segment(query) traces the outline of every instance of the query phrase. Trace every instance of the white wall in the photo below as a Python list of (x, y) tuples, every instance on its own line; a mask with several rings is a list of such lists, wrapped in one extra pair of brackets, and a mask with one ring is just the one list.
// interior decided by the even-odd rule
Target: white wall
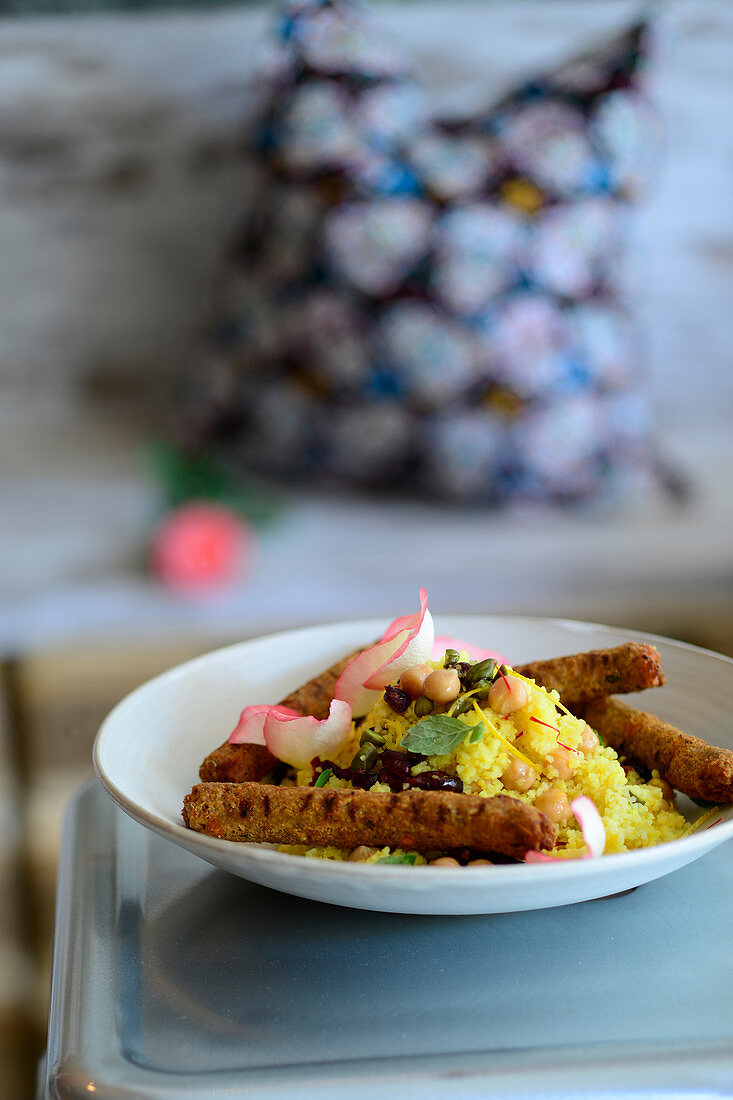
[[(0, 390), (6, 414), (46, 399), (75, 416), (100, 389), (114, 396), (153, 376), (164, 385), (190, 350), (225, 234), (242, 203), (246, 180), (235, 153), (251, 99), (250, 80), (256, 50), (267, 22), (263, 11), (247, 9), (204, 13), (77, 17), (7, 21), (0, 25)], [(635, 278), (639, 308), (649, 343), (649, 365), (655, 403), (663, 426), (671, 428), (692, 418), (702, 424), (725, 423), (733, 410), (733, 4), (723, 0), (675, 0), (665, 7), (663, 49), (655, 67), (654, 88), (668, 128), (667, 152), (657, 191), (640, 218)], [(527, 73), (564, 58), (623, 25), (640, 7), (625, 0), (509, 0), (476, 2), (386, 3), (383, 15), (416, 54), (419, 68), (443, 104), (489, 103)]]

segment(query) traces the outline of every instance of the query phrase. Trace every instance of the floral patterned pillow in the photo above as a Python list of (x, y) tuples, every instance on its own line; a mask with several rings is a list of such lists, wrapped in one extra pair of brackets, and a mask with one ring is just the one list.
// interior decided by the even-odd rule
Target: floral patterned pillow
[(267, 81), (267, 101), (253, 142), (260, 170), (259, 186), (225, 270), (208, 350), (192, 381), (201, 439), (226, 451), (242, 467), (336, 483), (401, 488), (458, 501), (573, 500), (620, 494), (632, 485), (652, 486), (656, 461), (641, 380), (637, 331), (619, 287), (631, 206), (641, 197), (658, 154), (658, 121), (641, 85), (647, 31), (641, 24), (592, 54), (527, 84), (483, 114), (451, 123), (434, 119), (405, 59), (369, 9), (347, 0), (299, 0), (281, 8)]

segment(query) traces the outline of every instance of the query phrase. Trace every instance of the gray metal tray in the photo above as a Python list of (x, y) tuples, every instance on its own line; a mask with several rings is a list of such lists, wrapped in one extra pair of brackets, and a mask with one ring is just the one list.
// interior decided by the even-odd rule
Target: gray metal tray
[(561, 908), (495, 916), (423, 917), (361, 912), (290, 898), (215, 870), (125, 817), (95, 782), (81, 790), (68, 814), (61, 861), (48, 1052), (39, 1081), (39, 1098), (167, 1098), (171, 1100), (242, 1097), (365, 1100), (378, 1094), (408, 1100), (462, 1097), (710, 1097), (733, 1094), (733, 845), (724, 845), (686, 868), (621, 896)]

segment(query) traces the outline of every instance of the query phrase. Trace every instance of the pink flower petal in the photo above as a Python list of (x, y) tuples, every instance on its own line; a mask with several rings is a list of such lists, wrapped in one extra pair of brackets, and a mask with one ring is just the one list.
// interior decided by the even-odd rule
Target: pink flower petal
[(495, 659), (498, 664), (507, 664), (506, 660), (503, 655), (495, 651), (489, 650), (448, 635), (441, 635), (435, 637), (431, 655), (431, 660), (440, 660), (447, 649), (453, 649), (459, 652), (466, 651), (474, 660), (483, 660), (491, 657)]
[(602, 855), (605, 848), (606, 838), (605, 828), (601, 817), (593, 801), (586, 796), (580, 796), (571, 802), (571, 808), (581, 828), (582, 835), (588, 850), (588, 857), (596, 858)]
[(420, 611), (413, 614), (401, 616), (392, 621), (386, 629), (382, 636), (382, 640), (394, 639), (398, 634), (405, 630), (412, 631), (417, 627), (418, 629), (422, 623), (427, 607), (427, 590), (421, 587), (419, 591), (420, 607)]
[(384, 687), (398, 678), (404, 670), (412, 665), (426, 661), (429, 657), (433, 646), (434, 630), (433, 620), (427, 608), (427, 591), (423, 588), (419, 589), (420, 611), (412, 615), (398, 617), (387, 628), (379, 641), (355, 657), (348, 665), (337, 681), (334, 690), (335, 698), (345, 700), (350, 704), (355, 718), (367, 713), (375, 703)]
[(328, 717), (320, 721), (311, 716), (294, 716), (282, 713), (284, 708), (272, 707), (264, 720), (264, 740), (269, 751), (285, 762), (299, 768), (306, 768), (315, 756), (330, 757), (337, 754), (346, 744), (352, 729), (352, 714), (350, 704), (335, 698), (331, 703)]
[(249, 743), (265, 746), (264, 726), (267, 715), (274, 711), (284, 716), (300, 717), (298, 712), (286, 707), (267, 705), (253, 705), (245, 708), (242, 712), (239, 720), (228, 740), (232, 744)]
[[(378, 669), (364, 685), (369, 688), (380, 690), (387, 686), (396, 675), (411, 664), (418, 663), (418, 658), (413, 658), (417, 643), (420, 653), (431, 650), (434, 633), (432, 617), (427, 609), (427, 591), (423, 588), (419, 588), (420, 610), (412, 615), (398, 617), (388, 626), (379, 643), (389, 643), (396, 647), (392, 657), (388, 664)], [(430, 638), (430, 646), (425, 646), (428, 634)], [(398, 671), (395, 665), (399, 662), (400, 666)]]

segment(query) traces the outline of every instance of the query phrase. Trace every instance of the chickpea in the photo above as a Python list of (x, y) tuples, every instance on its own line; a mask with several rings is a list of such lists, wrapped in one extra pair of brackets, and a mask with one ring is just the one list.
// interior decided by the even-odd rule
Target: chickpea
[(523, 681), (515, 677), (509, 675), (505, 677), (499, 676), (491, 686), (488, 697), (489, 704), (495, 712), (503, 716), (516, 712), (527, 704), (529, 696), (527, 688)]
[(362, 862), (368, 860), (377, 850), (376, 848), (363, 845), (360, 845), (352, 851), (348, 858), (351, 861), (358, 861)]
[(547, 756), (547, 761), (556, 771), (561, 779), (566, 780), (572, 776), (576, 767), (572, 751), (562, 747), (558, 747)]
[(501, 781), (505, 788), (516, 791), (524, 792), (530, 789), (535, 782), (537, 777), (534, 769), (520, 760), (513, 757), (501, 777)]
[(449, 867), (461, 867), (460, 863), (455, 859), (451, 857), (440, 857), (440, 858), (433, 860), (430, 865), (432, 866)]
[(565, 822), (571, 815), (570, 806), (566, 794), (558, 788), (550, 788), (537, 797), (534, 804), (536, 809), (544, 813), (554, 822), (560, 824)]
[(409, 695), (414, 699), (420, 697), (424, 692), (424, 686), (426, 678), (433, 671), (430, 665), (424, 664), (416, 664), (406, 669), (399, 678), (399, 686)]
[(430, 672), (424, 682), (424, 694), (435, 703), (444, 704), (454, 701), (460, 693), (461, 686), (458, 674), (454, 669), (440, 669)]
[(580, 749), (585, 755), (589, 755), (595, 751), (599, 745), (599, 740), (597, 735), (593, 729), (584, 721), (579, 745)]
[(493, 866), (492, 861), (485, 859), (476, 859), (468, 862), (467, 866), (471, 867), (475, 866), (486, 865)]

